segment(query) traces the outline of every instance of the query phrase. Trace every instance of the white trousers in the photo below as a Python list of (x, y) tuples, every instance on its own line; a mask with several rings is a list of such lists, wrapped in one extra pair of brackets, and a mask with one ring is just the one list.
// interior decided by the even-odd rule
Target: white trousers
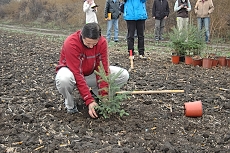
[(188, 26), (189, 18), (187, 18), (177, 17), (177, 26), (180, 32), (183, 28), (184, 29), (187, 30), (188, 28)]
[[(59, 69), (55, 78), (56, 86), (59, 92), (60, 93), (62, 94), (65, 100), (65, 107), (68, 109), (72, 109), (75, 107), (74, 98), (72, 93), (74, 89), (76, 86), (76, 81), (72, 72), (66, 67), (61, 67), (63, 68)], [(119, 72), (121, 70), (123, 71), (118, 77), (115, 81), (116, 84), (121, 85), (127, 83), (128, 79), (129, 79), (129, 75), (128, 71), (122, 68), (115, 66), (111, 66), (109, 67), (111, 75), (112, 74), (115, 74)], [(98, 95), (98, 88), (96, 78), (96, 76), (93, 72), (91, 75), (87, 76), (85, 76), (85, 79), (89, 87), (91, 87), (94, 94)]]

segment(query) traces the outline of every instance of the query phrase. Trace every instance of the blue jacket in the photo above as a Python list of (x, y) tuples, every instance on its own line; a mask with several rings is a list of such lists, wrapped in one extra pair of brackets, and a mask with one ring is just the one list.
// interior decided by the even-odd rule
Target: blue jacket
[(124, 11), (123, 16), (124, 20), (146, 20), (148, 17), (146, 9), (146, 0), (126, 0), (124, 7)]

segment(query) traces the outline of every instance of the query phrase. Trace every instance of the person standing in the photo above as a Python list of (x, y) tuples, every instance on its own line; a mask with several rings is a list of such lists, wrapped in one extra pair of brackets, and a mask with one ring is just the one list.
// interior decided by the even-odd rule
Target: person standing
[[(77, 113), (78, 110), (74, 102), (73, 93), (75, 86), (77, 88), (88, 109), (88, 112), (91, 117), (94, 118), (98, 117), (96, 112), (94, 108), (98, 105), (95, 100), (93, 94), (98, 95), (98, 94), (103, 95), (109, 94), (103, 90), (98, 90), (109, 86), (105, 81), (97, 81), (101, 78), (93, 72), (94, 70), (99, 71), (100, 62), (102, 62), (106, 75), (110, 73), (116, 74), (122, 71), (120, 75), (116, 78), (115, 82), (117, 85), (121, 85), (126, 84), (129, 78), (129, 74), (128, 71), (122, 68), (115, 66), (109, 66), (108, 55), (108, 47), (106, 39), (101, 35), (101, 30), (100, 26), (96, 23), (88, 23), (81, 29), (67, 37), (62, 47), (60, 54), (59, 62), (56, 68), (57, 73), (55, 78), (56, 86), (58, 90), (63, 96), (65, 100), (65, 106), (67, 109), (67, 113)], [(91, 87), (93, 93), (89, 92)]]
[[(108, 42), (110, 41), (111, 35), (111, 30), (113, 25), (114, 31), (114, 41), (117, 42), (119, 41), (118, 37), (119, 31), (118, 23), (119, 21), (119, 17), (121, 14), (120, 10), (119, 8), (120, 4), (119, 0), (106, 0), (105, 11), (104, 9), (105, 17), (106, 21), (107, 19), (107, 33), (106, 37)], [(108, 18), (108, 13), (111, 13), (111, 19)]]
[(169, 8), (168, 1), (166, 0), (154, 0), (153, 6), (152, 9), (152, 16), (154, 20), (155, 18), (155, 39), (156, 41), (163, 40), (163, 33), (165, 25), (165, 22), (169, 15)]
[(148, 18), (146, 8), (146, 0), (125, 0), (123, 17), (127, 24), (128, 33), (127, 40), (128, 48), (128, 52), (130, 52), (131, 50), (133, 57), (134, 55), (134, 40), (135, 28), (137, 31), (138, 43), (138, 47), (139, 57), (142, 59), (146, 59), (145, 55), (144, 54), (145, 49), (144, 44), (144, 36), (145, 24), (145, 20)]
[(187, 30), (189, 21), (189, 17), (188, 12), (191, 11), (191, 5), (189, 0), (177, 0), (175, 3), (174, 7), (174, 11), (177, 12), (177, 27), (180, 32), (183, 29)]
[(85, 0), (83, 4), (83, 12), (87, 13), (86, 14), (86, 23), (91, 23), (93, 22), (98, 23), (96, 12), (97, 12), (97, 7), (99, 7), (95, 4), (94, 0)]
[(210, 43), (210, 32), (209, 28), (210, 24), (210, 15), (214, 10), (214, 6), (212, 0), (197, 0), (195, 7), (195, 13), (197, 17), (198, 30), (202, 30), (204, 26), (205, 30), (205, 39), (206, 43)]

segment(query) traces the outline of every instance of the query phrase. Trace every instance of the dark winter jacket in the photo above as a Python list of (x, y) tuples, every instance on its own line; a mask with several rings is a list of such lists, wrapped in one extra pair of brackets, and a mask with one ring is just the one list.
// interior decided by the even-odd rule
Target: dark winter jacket
[(169, 8), (168, 1), (166, 0), (154, 0), (153, 6), (152, 9), (152, 17), (156, 17), (154, 18), (159, 20), (163, 19), (166, 15), (168, 18), (169, 14)]
[(120, 4), (119, 0), (116, 0), (115, 4), (114, 1), (115, 0), (106, 0), (105, 11), (104, 9), (105, 17), (106, 18), (108, 18), (108, 13), (109, 13), (113, 14), (111, 16), (112, 19), (118, 19), (121, 14), (121, 13), (119, 8)]

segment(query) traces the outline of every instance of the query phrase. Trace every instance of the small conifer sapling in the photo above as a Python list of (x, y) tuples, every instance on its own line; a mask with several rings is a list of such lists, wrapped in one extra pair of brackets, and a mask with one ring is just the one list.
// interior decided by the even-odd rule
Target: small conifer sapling
[(109, 86), (101, 89), (99, 89), (99, 92), (103, 90), (107, 92), (108, 94), (101, 96), (103, 95), (98, 95), (99, 100), (99, 104), (95, 109), (99, 111), (99, 114), (103, 115), (104, 118), (110, 118), (111, 115), (117, 114), (121, 117), (124, 115), (129, 115), (125, 110), (121, 109), (121, 101), (125, 99), (127, 99), (127, 94), (116, 94), (120, 89), (122, 85), (117, 85), (115, 81), (123, 71), (122, 70), (120, 71), (116, 74), (112, 74), (106, 75), (106, 73), (102, 64), (102, 62), (100, 62), (99, 70), (97, 72), (96, 70), (94, 71), (98, 76), (99, 74), (100, 78), (98, 81), (99, 84), (101, 81), (105, 81), (108, 85)]

